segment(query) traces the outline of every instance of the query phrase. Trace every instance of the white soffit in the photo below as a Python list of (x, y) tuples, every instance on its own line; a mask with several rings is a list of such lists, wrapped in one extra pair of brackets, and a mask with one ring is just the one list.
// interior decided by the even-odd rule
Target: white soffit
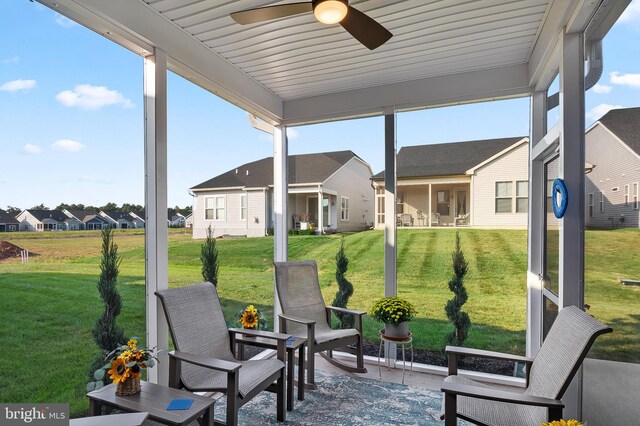
[[(384, 106), (394, 106), (399, 110), (526, 95), (530, 93), (532, 81), (549, 60), (559, 31), (571, 20), (584, 19), (594, 12), (602, 0), (352, 0), (350, 4), (378, 21), (393, 33), (393, 38), (374, 51), (367, 50), (338, 25), (327, 26), (317, 22), (311, 13), (250, 25), (238, 25), (228, 15), (234, 11), (298, 1), (238, 0), (37, 0), (143, 55), (149, 46), (156, 46), (166, 52), (170, 69), (271, 123), (292, 125), (383, 113)], [(129, 45), (139, 41), (137, 50)]]

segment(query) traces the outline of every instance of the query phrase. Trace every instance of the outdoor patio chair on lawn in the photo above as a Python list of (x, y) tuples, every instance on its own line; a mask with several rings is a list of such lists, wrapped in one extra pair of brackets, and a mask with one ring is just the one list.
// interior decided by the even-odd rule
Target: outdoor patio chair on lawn
[(401, 215), (401, 222), (402, 226), (413, 226), (413, 224), (414, 220), (412, 215), (408, 213), (404, 213), (402, 214)]
[[(315, 261), (298, 261), (296, 262), (274, 262), (276, 275), (276, 285), (278, 296), (282, 310), (279, 320), (281, 332), (307, 338), (307, 358), (306, 362), (307, 376), (307, 382), (311, 388), (315, 388), (314, 375), (315, 364), (314, 357), (317, 352), (330, 363), (350, 372), (363, 373), (368, 372), (364, 366), (362, 331), (362, 316), (365, 312), (330, 306), (325, 305), (320, 289), (318, 278), (317, 265)], [(355, 319), (355, 328), (334, 330), (330, 328), (332, 311), (352, 314)], [(333, 358), (332, 350), (339, 350), (356, 355), (356, 367), (344, 363)]]
[[(155, 293), (161, 300), (175, 347), (169, 355), (169, 386), (173, 388), (185, 388), (190, 391), (223, 392), (227, 397), (226, 426), (238, 424), (238, 409), (261, 391), (268, 390), (277, 392), (277, 421), (284, 421), (286, 413), (284, 366), (286, 341), (289, 335), (262, 331), (227, 328), (215, 286), (207, 282), (199, 284), (159, 291)], [(270, 338), (277, 340), (277, 359), (239, 361), (234, 358), (236, 333)]]
[[(504, 425), (537, 426), (545, 422), (561, 419), (564, 405), (561, 399), (563, 395), (595, 340), (601, 334), (612, 332), (611, 328), (599, 322), (575, 306), (569, 306), (560, 311), (535, 359), (480, 350), (447, 346), (449, 376), (444, 381), (441, 389), (444, 393), (443, 416), (446, 426), (455, 426), (458, 417), (480, 425), (500, 426)], [(457, 374), (457, 355), (483, 357), (526, 363), (527, 389), (522, 393), (496, 390)]]

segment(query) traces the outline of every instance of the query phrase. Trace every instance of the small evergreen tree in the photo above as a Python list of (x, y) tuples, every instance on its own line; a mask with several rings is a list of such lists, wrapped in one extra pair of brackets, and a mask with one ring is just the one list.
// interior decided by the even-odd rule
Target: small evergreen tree
[(456, 232), (456, 244), (455, 249), (452, 255), (453, 269), (454, 273), (449, 283), (449, 289), (454, 293), (454, 297), (448, 301), (445, 307), (445, 311), (449, 320), (453, 323), (455, 330), (446, 336), (447, 343), (451, 345), (462, 346), (467, 337), (469, 329), (471, 325), (470, 319), (467, 313), (461, 310), (462, 306), (466, 303), (468, 297), (466, 289), (464, 285), (464, 278), (468, 270), (468, 264), (460, 247), (460, 239), (459, 232)]
[(202, 263), (202, 276), (204, 280), (210, 282), (217, 287), (218, 279), (218, 272), (219, 268), (218, 263), (218, 252), (216, 244), (216, 240), (213, 236), (212, 229), (210, 225), (207, 230), (207, 234), (205, 242), (201, 245), (201, 254), (200, 258)]
[[(95, 342), (102, 352), (101, 356), (95, 360), (90, 369), (91, 379), (89, 380), (94, 380), (93, 374), (104, 362), (104, 356), (118, 346), (128, 342), (121, 327), (117, 326), (116, 319), (120, 312), (122, 304), (121, 297), (116, 289), (121, 258), (118, 254), (118, 248), (113, 239), (114, 230), (110, 228), (103, 228), (101, 233), (102, 239), (102, 257), (100, 265), (100, 274), (97, 286), (100, 296), (104, 304), (104, 308), (102, 314), (98, 319), (92, 330), (92, 334)], [(104, 380), (108, 380), (107, 376)]]
[[(345, 254), (344, 247), (344, 239), (341, 240), (340, 248), (336, 255), (336, 278), (338, 285), (338, 290), (333, 302), (333, 306), (345, 308), (347, 307), (348, 300), (353, 293), (353, 285), (348, 281), (346, 277), (349, 261)], [(344, 329), (354, 328), (355, 320), (352, 314), (339, 312), (334, 312), (340, 321), (340, 327)]]

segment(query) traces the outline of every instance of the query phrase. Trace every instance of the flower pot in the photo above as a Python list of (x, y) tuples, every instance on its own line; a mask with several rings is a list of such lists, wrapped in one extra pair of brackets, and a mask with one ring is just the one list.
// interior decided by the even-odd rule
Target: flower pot
[(305, 230), (309, 229), (309, 222), (300, 221), (300, 230)]
[(406, 321), (397, 325), (385, 323), (384, 332), (385, 336), (396, 337), (404, 337), (409, 336), (408, 322)]
[(123, 382), (119, 382), (116, 386), (116, 396), (128, 396), (136, 394), (141, 392), (140, 378), (129, 378)]

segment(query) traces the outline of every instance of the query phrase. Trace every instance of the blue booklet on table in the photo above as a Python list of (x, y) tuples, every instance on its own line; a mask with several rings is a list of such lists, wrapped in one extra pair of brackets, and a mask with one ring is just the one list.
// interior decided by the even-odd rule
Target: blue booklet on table
[(287, 346), (291, 346), (294, 342), (296, 338), (295, 336), (292, 336), (287, 339), (286, 344)]
[(191, 406), (194, 400), (192, 399), (173, 399), (169, 404), (166, 409), (169, 410), (188, 410)]

